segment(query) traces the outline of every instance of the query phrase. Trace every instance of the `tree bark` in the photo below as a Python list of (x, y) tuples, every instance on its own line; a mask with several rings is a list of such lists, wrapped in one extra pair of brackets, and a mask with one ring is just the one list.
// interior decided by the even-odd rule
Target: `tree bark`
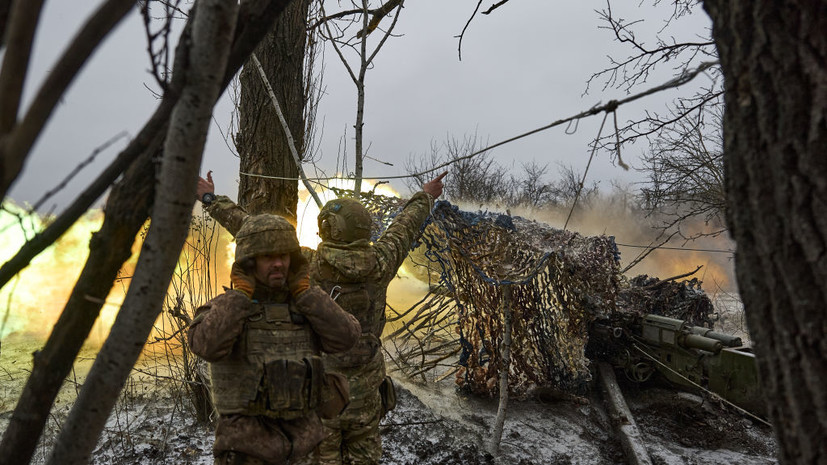
[(232, 42), (238, 6), (235, 0), (202, 0), (190, 14), (195, 14), (191, 38), (186, 44), (189, 54), (186, 83), (179, 101), (173, 110), (164, 148), (152, 213), (152, 222), (124, 303), (106, 340), (61, 431), (47, 463), (51, 465), (86, 464), (121, 389), (141, 351), (159, 313), (188, 231), (200, 164), (213, 109), (222, 87), (222, 79)]
[[(59, 228), (65, 231), (88, 206), (126, 167), (133, 165), (126, 172), (122, 181), (115, 186), (107, 202), (104, 225), (91, 241), (89, 259), (63, 312), (43, 350), (36, 354), (32, 374), (25, 387), (0, 444), (0, 465), (15, 465), (29, 462), (59, 388), (71, 369), (72, 363), (97, 316), (121, 265), (129, 255), (137, 231), (148, 217), (155, 172), (152, 156), (166, 132), (167, 122), (172, 108), (180, 97), (186, 60), (180, 59), (176, 52), (173, 80), (155, 114), (140, 133), (100, 179), (76, 202), (77, 206)], [(233, 51), (223, 79), (224, 88), (255, 46), (270, 28), (274, 20), (288, 4), (290, 0), (255, 0), (241, 4)], [(52, 239), (38, 242), (36, 250), (27, 251), (25, 261), (20, 268), (61, 234), (61, 230), (44, 235)], [(7, 264), (1, 269), (5, 273)]]
[[(287, 178), (291, 179), (273, 179), (241, 175), (239, 180), (238, 203), (250, 213), (274, 213), (285, 217), (295, 224), (298, 199), (298, 169), (291, 154), (287, 137), (278, 118), (255, 64), (251, 61), (244, 66), (240, 76), (241, 88), (241, 100), (239, 106), (239, 132), (236, 137), (236, 144), (240, 158), (240, 172)], [(280, 17), (274, 28), (259, 45), (255, 52), (258, 57), (282, 109), (298, 152), (303, 155), (305, 127), (304, 112), (306, 101), (306, 93), (304, 87), (304, 62), (307, 37), (307, 19), (310, 0), (297, 0), (292, 2)]]
[(725, 79), (724, 144), (728, 226), (737, 244), (736, 275), (755, 349), (760, 375), (768, 403), (769, 417), (779, 441), (779, 460), (786, 464), (827, 462), (827, 328), (827, 144), (827, 0), (798, 0), (786, 2), (731, 0), (706, 0), (703, 5), (713, 21), (713, 30)]

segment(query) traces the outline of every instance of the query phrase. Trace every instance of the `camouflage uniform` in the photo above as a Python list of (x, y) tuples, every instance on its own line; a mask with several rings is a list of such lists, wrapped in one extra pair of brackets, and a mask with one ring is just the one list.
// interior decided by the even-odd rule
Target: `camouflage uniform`
[[(276, 464), (299, 459), (315, 449), (325, 435), (318, 412), (323, 412), (334, 395), (342, 393), (324, 371), (321, 352), (335, 353), (349, 349), (356, 342), (360, 332), (357, 319), (342, 310), (319, 286), (313, 286), (294, 297), (288, 287), (271, 288), (257, 280), (251, 297), (238, 290), (228, 290), (198, 309), (188, 334), (189, 345), (194, 353), (210, 363), (213, 401), (219, 416), (216, 427), (214, 451), (219, 464)], [(287, 279), (307, 272), (307, 264), (300, 253), (294, 230), (282, 217), (274, 223), (285, 228), (275, 231), (271, 229), (245, 234), (248, 224), (272, 226), (274, 215), (259, 215), (248, 218), (239, 233), (236, 262), (241, 263), (258, 255), (288, 253), (292, 256)], [(285, 230), (293, 235), (286, 247), (284, 243)], [(329, 417), (334, 417), (347, 400), (342, 398), (338, 409)]]
[[(379, 422), (391, 405), (383, 405), (383, 396), (388, 402), (394, 393), (386, 374), (380, 339), (385, 322), (385, 300), (387, 287), (407, 255), (433, 205), (433, 196), (420, 191), (412, 197), (385, 232), (375, 243), (371, 244), (367, 238), (345, 242), (353, 237), (343, 237), (339, 240), (330, 240), (321, 232), (323, 240), (316, 253), (310, 256), (310, 277), (324, 289), (333, 293), (341, 307), (355, 315), (362, 326), (362, 336), (354, 348), (341, 354), (325, 356), (325, 368), (347, 375), (350, 385), (351, 403), (338, 418), (323, 421), (329, 433), (319, 447), (320, 463), (331, 464), (377, 464), (382, 454), (381, 440), (379, 436)], [(247, 213), (221, 195), (208, 209), (209, 213), (232, 233)], [(326, 205), (319, 219), (331, 205), (332, 201)], [(385, 396), (380, 395), (380, 390), (389, 394)]]

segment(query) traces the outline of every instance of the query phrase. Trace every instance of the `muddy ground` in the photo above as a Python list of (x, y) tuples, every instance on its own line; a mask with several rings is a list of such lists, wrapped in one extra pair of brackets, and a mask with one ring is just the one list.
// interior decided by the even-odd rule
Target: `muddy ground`
[[(565, 399), (545, 393), (509, 403), (501, 446), (497, 458), (489, 452), (491, 432), (497, 410), (497, 400), (474, 397), (458, 393), (449, 379), (437, 384), (419, 384), (397, 379), (399, 404), (383, 421), (382, 432), (385, 449), (382, 463), (387, 465), (472, 464), (627, 464), (597, 388), (585, 398)], [(647, 443), (647, 448), (654, 464), (774, 464), (775, 444), (770, 428), (698, 396), (660, 387), (639, 388), (619, 376), (627, 400)], [(130, 380), (97, 448), (92, 463), (112, 465), (143, 464), (211, 465), (212, 430), (209, 425), (197, 424), (184, 394), (162, 378), (152, 376), (145, 371)], [(24, 341), (6, 338), (0, 353), (0, 431), (4, 431), (28, 373), (31, 350)], [(70, 407), (78, 388), (71, 380), (63, 388), (34, 463), (44, 463), (49, 447)]]

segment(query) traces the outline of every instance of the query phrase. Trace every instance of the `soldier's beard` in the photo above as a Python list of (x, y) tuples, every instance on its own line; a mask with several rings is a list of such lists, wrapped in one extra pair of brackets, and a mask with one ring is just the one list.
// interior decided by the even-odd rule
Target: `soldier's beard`
[(274, 290), (280, 290), (286, 286), (286, 276), (281, 274), (276, 275), (278, 276), (268, 275), (266, 285)]

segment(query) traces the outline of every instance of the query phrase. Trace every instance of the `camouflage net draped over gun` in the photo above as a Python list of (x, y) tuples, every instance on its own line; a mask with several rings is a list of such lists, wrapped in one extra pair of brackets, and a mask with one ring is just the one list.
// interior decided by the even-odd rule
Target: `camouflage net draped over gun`
[(426, 257), (438, 264), (443, 272), (441, 279), (455, 299), (459, 341), (461, 345), (460, 366), (457, 383), (475, 393), (492, 395), (497, 392), (504, 324), (502, 298), (504, 285), (511, 286), (512, 337), (509, 391), (519, 397), (533, 387), (548, 387), (575, 393), (583, 393), (591, 376), (584, 352), (590, 323), (600, 311), (613, 308), (618, 282), (617, 249), (610, 237), (583, 237), (576, 233), (559, 230), (518, 217), (462, 212), (446, 202), (440, 202), (435, 208), (422, 240), (427, 247)]
[[(493, 395), (497, 393), (504, 323), (502, 302), (503, 286), (512, 286), (511, 312), (513, 320), (509, 388), (511, 394), (521, 396), (533, 387), (548, 387), (572, 393), (584, 393), (591, 377), (584, 352), (590, 324), (598, 313), (613, 309), (618, 289), (618, 253), (612, 237), (586, 237), (521, 218), (485, 213), (465, 213), (446, 201), (439, 201), (422, 233), (421, 244), (411, 258), (428, 269), (426, 275), (433, 288), (420, 302), (403, 312), (390, 308), (389, 327), (396, 326), (386, 337), (386, 347), (397, 368), (409, 375), (418, 376), (438, 368), (455, 369), (454, 358), (458, 353), (457, 384), (475, 393)], [(384, 196), (362, 194), (361, 200), (385, 228), (402, 204)]]

